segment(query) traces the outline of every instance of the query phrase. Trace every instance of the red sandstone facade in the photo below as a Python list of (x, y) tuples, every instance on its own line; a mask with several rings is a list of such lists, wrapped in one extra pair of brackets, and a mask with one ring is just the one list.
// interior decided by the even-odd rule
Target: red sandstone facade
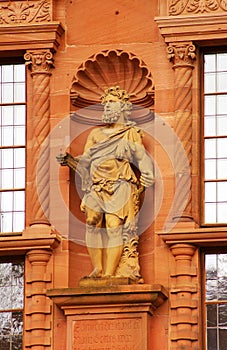
[[(31, 1), (1, 1), (0, 50), (1, 57), (23, 57), (27, 68), (27, 165), (26, 200), (26, 227), (21, 235), (0, 237), (0, 250), (2, 255), (23, 255), (25, 259), (25, 297), (23, 350), (69, 350), (96, 349), (93, 342), (97, 341), (97, 350), (109, 343), (112, 349), (158, 350), (171, 349), (204, 349), (202, 313), (201, 248), (226, 244), (227, 232), (226, 227), (202, 227), (200, 215), (201, 198), (200, 175), (200, 130), (201, 126), (200, 93), (200, 52), (202, 48), (223, 45), (227, 29), (227, 14), (225, 6), (207, 7), (193, 7), (188, 0), (188, 6), (183, 7), (183, 1), (152, 0), (134, 1), (46, 1), (35, 0)], [(88, 131), (92, 128), (100, 113), (98, 105), (103, 86), (120, 82), (133, 96), (132, 101), (137, 107), (133, 118), (146, 129), (145, 144), (158, 166), (160, 177), (152, 194), (153, 204), (145, 215), (152, 217), (145, 230), (140, 236), (139, 247), (141, 271), (145, 285), (121, 287), (116, 295), (110, 290), (85, 295), (81, 292), (76, 291), (79, 279), (90, 272), (91, 266), (84, 242), (84, 218), (79, 209), (80, 197), (74, 183), (74, 174), (67, 168), (59, 167), (55, 159), (56, 155), (67, 150), (76, 155), (81, 153)], [(158, 136), (149, 129), (153, 122), (148, 116), (151, 109), (172, 132), (165, 135), (171, 144), (176, 136), (183, 146), (188, 163), (188, 171), (184, 172), (184, 164), (176, 163), (180, 156), (177, 149), (165, 148)]]

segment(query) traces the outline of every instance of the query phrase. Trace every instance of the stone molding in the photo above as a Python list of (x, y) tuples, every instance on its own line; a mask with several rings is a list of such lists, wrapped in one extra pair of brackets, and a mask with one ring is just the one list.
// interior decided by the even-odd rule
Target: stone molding
[(166, 244), (170, 246), (174, 244), (192, 244), (199, 247), (205, 247), (214, 246), (218, 246), (227, 247), (227, 228), (223, 227), (217, 227), (207, 227), (195, 229), (186, 228), (184, 229), (175, 229), (168, 233), (160, 231), (156, 232), (163, 240)]
[(50, 22), (46, 23), (37, 23), (24, 25), (16, 25), (12, 26), (10, 25), (4, 26), (0, 26), (0, 34), (1, 38), (0, 47), (0, 51), (12, 50), (15, 51), (31, 49), (50, 49), (53, 51), (57, 51), (57, 49), (60, 44), (60, 39), (64, 31), (62, 25), (58, 22)]
[(168, 294), (164, 287), (158, 284), (153, 285), (141, 284), (133, 284), (131, 285), (125, 285), (102, 287), (84, 287), (60, 289), (51, 289), (47, 291), (47, 295), (63, 310), (65, 314), (69, 314), (73, 308), (79, 310), (83, 308), (87, 308), (88, 305), (92, 306), (92, 309), (95, 314), (95, 307), (99, 308), (101, 304), (106, 306), (104, 307), (113, 309), (119, 305), (127, 307), (133, 306), (133, 302), (144, 308), (152, 314), (155, 309), (162, 305), (167, 298)]
[(39, 1), (32, 0), (34, 1), (2, 1), (0, 7), (0, 25), (13, 25), (42, 22), (46, 22), (51, 21), (52, 17), (52, 1), (46, 0), (37, 0)]
[(164, 16), (156, 17), (155, 20), (166, 43), (174, 42), (191, 41), (201, 46), (205, 46), (214, 45), (214, 43), (221, 44), (223, 39), (225, 40), (227, 33), (227, 13), (205, 13), (207, 14), (190, 15), (168, 16)]

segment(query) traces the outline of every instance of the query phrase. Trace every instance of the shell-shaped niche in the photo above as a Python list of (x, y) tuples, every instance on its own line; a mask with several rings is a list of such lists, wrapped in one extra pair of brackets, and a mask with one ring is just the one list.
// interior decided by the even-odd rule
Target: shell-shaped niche
[(144, 62), (139, 58), (133, 54), (122, 50), (107, 50), (96, 54), (87, 59), (78, 69), (72, 83), (71, 92), (70, 92), (72, 104), (76, 107), (82, 108), (93, 104), (99, 104), (102, 96), (105, 89), (112, 86), (118, 86), (122, 89), (126, 90), (130, 97), (132, 103), (146, 107), (151, 107), (154, 103), (154, 89), (152, 76)]

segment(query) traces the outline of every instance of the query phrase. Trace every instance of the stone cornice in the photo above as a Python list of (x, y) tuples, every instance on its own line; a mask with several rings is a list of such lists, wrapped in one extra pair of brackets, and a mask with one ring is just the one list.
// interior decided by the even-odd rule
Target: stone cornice
[(43, 49), (43, 48), (50, 49), (56, 51), (60, 43), (60, 37), (65, 32), (60, 22), (50, 22), (42, 24), (39, 23), (22, 25), (22, 24), (17, 25), (13, 26), (6, 25), (4, 26), (0, 26), (0, 34), (1, 38), (0, 45), (0, 51), (12, 50)]
[(165, 233), (160, 231), (156, 233), (164, 240), (167, 245), (180, 244), (193, 244), (200, 247), (219, 246), (227, 246), (227, 227), (203, 227), (205, 228), (191, 229), (178, 229), (173, 230), (169, 233)]
[(92, 306), (93, 313), (95, 312), (95, 308), (101, 305), (107, 309), (108, 307), (113, 309), (121, 305), (122, 309), (129, 307), (134, 303), (140, 308), (151, 312), (164, 303), (168, 296), (166, 289), (161, 285), (134, 284), (132, 285), (122, 285), (98, 288), (84, 287), (60, 289), (51, 289), (47, 291), (47, 295), (63, 310), (65, 314), (69, 314), (77, 309), (81, 309), (90, 305)]
[(159, 28), (162, 35), (165, 39), (166, 43), (188, 41), (199, 42), (200, 45), (207, 45), (207, 40), (212, 40), (212, 45), (216, 40), (217, 42), (226, 38), (227, 32), (227, 13), (209, 13), (211, 14), (195, 15), (188, 15), (174, 16), (156, 17), (155, 20)]
[(13, 236), (0, 235), (0, 254), (7, 255), (11, 255), (26, 254), (29, 250), (38, 249), (43, 249), (52, 250), (56, 248), (60, 242), (60, 237), (55, 233), (49, 233), (42, 232), (42, 229), (39, 229), (40, 233), (28, 234), (23, 234), (20, 236), (13, 235)]

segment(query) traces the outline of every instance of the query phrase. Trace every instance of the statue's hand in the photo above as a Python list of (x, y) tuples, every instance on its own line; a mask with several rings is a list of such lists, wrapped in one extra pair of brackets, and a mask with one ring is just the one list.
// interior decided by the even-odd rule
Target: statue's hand
[(143, 171), (141, 174), (140, 178), (140, 182), (142, 186), (147, 187), (149, 187), (153, 185), (155, 181), (154, 178), (153, 172), (151, 171)]
[(67, 165), (67, 153), (63, 154), (62, 153), (56, 156), (56, 158), (58, 163), (63, 166)]

